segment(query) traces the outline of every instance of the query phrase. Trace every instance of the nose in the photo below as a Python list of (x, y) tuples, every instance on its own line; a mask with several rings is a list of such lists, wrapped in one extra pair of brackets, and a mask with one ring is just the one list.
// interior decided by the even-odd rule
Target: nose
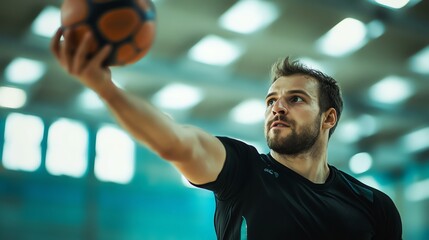
[(287, 113), (288, 109), (287, 111), (286, 103), (285, 105), (281, 99), (279, 99), (273, 104), (272, 111), (273, 115), (282, 114), (282, 115)]

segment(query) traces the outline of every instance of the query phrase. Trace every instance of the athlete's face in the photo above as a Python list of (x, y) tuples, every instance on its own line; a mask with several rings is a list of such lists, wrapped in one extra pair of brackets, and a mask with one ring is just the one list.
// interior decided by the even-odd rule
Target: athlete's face
[(292, 155), (298, 154), (309, 150), (316, 142), (320, 134), (321, 128), (321, 121), (320, 109), (318, 103), (318, 86), (316, 80), (303, 75), (291, 75), (293, 76), (281, 77), (274, 82), (268, 91), (266, 99), (265, 128), (265, 135), (269, 148), (278, 153)]

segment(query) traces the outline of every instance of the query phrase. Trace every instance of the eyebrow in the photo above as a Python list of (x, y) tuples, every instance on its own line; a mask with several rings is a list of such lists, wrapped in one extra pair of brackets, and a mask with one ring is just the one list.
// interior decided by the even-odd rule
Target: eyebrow
[[(306, 96), (310, 98), (312, 98), (306, 91), (302, 90), (290, 90), (286, 92), (288, 93), (286, 94), (301, 94)], [(277, 92), (272, 92), (268, 94), (265, 99), (267, 99), (272, 96), (277, 94)]]

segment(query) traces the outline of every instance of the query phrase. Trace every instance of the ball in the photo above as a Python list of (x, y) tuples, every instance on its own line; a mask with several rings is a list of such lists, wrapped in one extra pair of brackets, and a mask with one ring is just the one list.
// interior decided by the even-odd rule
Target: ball
[(95, 38), (90, 44), (89, 55), (93, 55), (106, 44), (110, 44), (112, 49), (104, 64), (107, 66), (120, 66), (135, 63), (146, 55), (153, 43), (155, 36), (155, 9), (153, 3), (149, 0), (64, 0), (61, 6), (61, 24), (63, 29), (71, 29), (71, 39), (74, 44), (78, 44), (89, 30)]

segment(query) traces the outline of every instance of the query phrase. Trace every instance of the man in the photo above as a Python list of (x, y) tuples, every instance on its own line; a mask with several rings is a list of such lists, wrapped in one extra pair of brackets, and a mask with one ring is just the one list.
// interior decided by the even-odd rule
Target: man
[[(136, 140), (148, 147), (162, 158), (170, 162), (194, 185), (214, 191), (216, 202), (215, 226), (218, 239), (398, 239), (402, 239), (402, 229), (400, 216), (392, 200), (385, 194), (361, 183), (352, 177), (328, 164), (327, 148), (329, 139), (339, 120), (343, 105), (339, 88), (333, 79), (317, 71), (309, 69), (296, 62), (290, 63), (288, 58), (278, 62), (273, 68), (273, 81), (266, 98), (265, 133), (267, 143), (271, 150), (269, 154), (259, 154), (255, 148), (233, 138), (213, 136), (196, 127), (178, 124), (145, 101), (137, 103), (124, 92), (113, 84), (109, 69), (101, 66), (111, 49), (108, 45), (91, 58), (87, 58), (91, 35), (87, 34), (80, 46), (73, 46), (70, 41), (72, 32), (68, 31), (64, 32), (60, 29), (52, 39), (51, 49), (62, 66), (85, 85), (95, 91), (104, 101), (120, 124), (134, 136)], [(59, 41), (63, 34), (64, 42)]]

